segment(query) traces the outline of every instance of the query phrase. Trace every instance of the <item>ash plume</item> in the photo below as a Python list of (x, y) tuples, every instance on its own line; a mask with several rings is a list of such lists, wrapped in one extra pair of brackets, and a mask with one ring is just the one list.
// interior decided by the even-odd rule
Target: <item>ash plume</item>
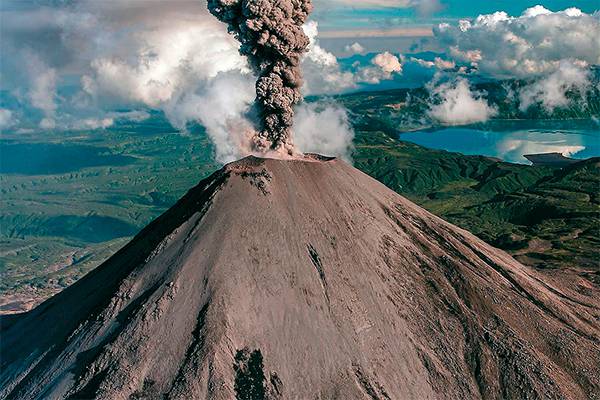
[(309, 39), (305, 34), (302, 27), (312, 9), (311, 0), (208, 0), (208, 10), (221, 21), (228, 24), (228, 29), (241, 44), (240, 53), (248, 58), (251, 67), (257, 75), (255, 107), (259, 118), (258, 130), (253, 139), (253, 145), (256, 150), (262, 151), (283, 149), (289, 153), (293, 153), (292, 130), (294, 115), (293, 106), (301, 101), (302, 97), (300, 90), (302, 83), (300, 67), (301, 56), (309, 47)]

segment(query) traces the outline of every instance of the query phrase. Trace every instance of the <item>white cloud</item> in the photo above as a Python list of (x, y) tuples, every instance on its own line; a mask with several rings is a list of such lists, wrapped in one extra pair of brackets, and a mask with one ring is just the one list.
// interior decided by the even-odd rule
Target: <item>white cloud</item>
[(371, 65), (365, 66), (356, 65), (354, 68), (355, 70), (353, 78), (355, 83), (366, 83), (375, 85), (380, 83), (385, 80), (392, 80), (396, 74), (402, 74), (403, 69), (400, 58), (388, 52), (384, 52), (374, 56), (371, 60)]
[(540, 5), (535, 6), (525, 10), (522, 15), (524, 16), (522, 17), (530, 18), (535, 17), (541, 15), (547, 15), (552, 13), (551, 11)]
[(124, 112), (110, 112), (107, 114), (108, 118), (115, 120), (125, 120), (135, 122), (140, 122), (146, 120), (150, 117), (150, 113), (143, 111), (128, 111)]
[(14, 125), (16, 122), (15, 118), (12, 111), (7, 109), (0, 108), (0, 129), (5, 129), (10, 127)]
[[(222, 23), (207, 12), (205, 2), (180, 0), (168, 1), (148, 0), (144, 1), (114, 0), (107, 2), (92, 0), (71, 1), (52, 7), (34, 7), (2, 16), (3, 55), (10, 65), (6, 72), (14, 79), (3, 79), (2, 88), (13, 93), (22, 92), (19, 99), (40, 110), (43, 114), (36, 123), (44, 129), (102, 129), (110, 127), (118, 120), (144, 118), (139, 112), (125, 114), (110, 112), (118, 108), (162, 110), (176, 128), (184, 131), (189, 121), (200, 121), (216, 146), (216, 155), (219, 161), (230, 161), (249, 152), (249, 134), (253, 129), (246, 116), (254, 99), (254, 78), (247, 67), (247, 62), (238, 52), (239, 44)], [(311, 38), (310, 50), (304, 60), (306, 94), (329, 93), (356, 87), (360, 82), (388, 78), (393, 73), (383, 69), (390, 67), (371, 64), (360, 74), (343, 71), (334, 55), (320, 47), (316, 38), (318, 32), (316, 22), (304, 27)], [(343, 110), (333, 107), (315, 110), (302, 106), (299, 111), (302, 129), (299, 138), (303, 146), (315, 151), (342, 153), (349, 136)], [(328, 127), (327, 134), (341, 136), (324, 138), (311, 133), (310, 123), (316, 122)], [(20, 49), (22, 43), (31, 43), (31, 47), (24, 51)], [(67, 84), (68, 91), (62, 90)]]
[(600, 63), (600, 13), (586, 14), (575, 8), (571, 8), (558, 12), (553, 12), (541, 6), (535, 6), (524, 11), (521, 16), (513, 17), (502, 11), (478, 16), (474, 21), (462, 20), (457, 25), (441, 24), (434, 28), (434, 33), (441, 45), (450, 47), (450, 54), (456, 61), (469, 63), (483, 73), (498, 78), (529, 78), (551, 73), (559, 69), (562, 61), (567, 60), (577, 63), (591, 65)]
[(453, 69), (456, 67), (456, 63), (454, 61), (446, 60), (443, 59), (439, 57), (435, 57), (434, 62), (435, 67), (440, 70), (444, 70)]
[(437, 85), (432, 90), (432, 102), (428, 115), (444, 124), (457, 125), (486, 121), (496, 113), (495, 109), (488, 105), (487, 101), (482, 97), (481, 93), (473, 92), (470, 87), (469, 82), (463, 78), (457, 78), (456, 80)]
[(360, 83), (377, 84), (384, 80), (393, 79), (394, 73), (402, 73), (402, 65), (398, 57), (387, 52), (376, 55), (371, 61), (371, 65), (363, 66), (357, 64), (352, 71), (343, 71), (335, 56), (321, 47), (317, 38), (318, 34), (318, 24), (314, 21), (310, 21), (302, 27), (310, 40), (309, 49), (303, 60), (302, 64), (305, 81), (303, 90), (306, 95), (336, 93), (357, 88)]
[(246, 70), (246, 61), (237, 53), (238, 44), (216, 23), (207, 16), (190, 21), (181, 21), (138, 33), (135, 40), (131, 43), (133, 52), (127, 57), (103, 57), (95, 59), (91, 62), (93, 75), (84, 77), (84, 88), (91, 94), (110, 94), (125, 100), (138, 102), (157, 108), (181, 94), (193, 90), (198, 83), (212, 79), (220, 72), (236, 70), (241, 72)]
[(29, 49), (25, 49), (21, 53), (29, 78), (29, 88), (27, 95), (31, 105), (43, 112), (44, 117), (40, 123), (40, 127), (44, 129), (49, 129), (54, 128), (55, 122), (54, 120), (57, 107), (56, 101), (57, 79), (57, 74), (55, 69), (48, 67), (40, 57)]
[(86, 118), (77, 121), (72, 128), (77, 130), (84, 129), (93, 129), (91, 130), (100, 129), (105, 129), (111, 127), (114, 123), (114, 118)]
[(346, 110), (340, 106), (334, 103), (304, 103), (297, 108), (295, 117), (294, 140), (299, 150), (303, 152), (314, 152), (329, 156), (334, 156), (342, 158), (347, 161), (351, 162), (352, 145), (354, 134), (349, 122)]
[(216, 157), (218, 161), (229, 162), (249, 152), (248, 134), (253, 129), (245, 115), (254, 99), (254, 77), (250, 74), (245, 59), (238, 54), (238, 44), (211, 15), (173, 24), (170, 20), (164, 27), (149, 32), (141, 31), (133, 56), (128, 59), (103, 58), (92, 61), (93, 74), (83, 78), (83, 87), (91, 94), (97, 97), (115, 97), (126, 102), (139, 103), (152, 108), (163, 110), (170, 121), (177, 128), (185, 132), (188, 121), (199, 121), (205, 126), (216, 147)]
[[(58, 126), (65, 129), (102, 129), (113, 125), (116, 120), (128, 119), (132, 120), (147, 117), (139, 112), (125, 114), (104, 111), (120, 107), (135, 108), (149, 108), (163, 110), (175, 126), (184, 130), (187, 122), (200, 120), (217, 145), (217, 155), (221, 161), (233, 157), (231, 145), (223, 140), (223, 124), (232, 122), (234, 112), (237, 119), (243, 119), (243, 113), (254, 98), (254, 79), (249, 72), (246, 61), (238, 52), (239, 44), (227, 31), (225, 26), (208, 13), (205, 3), (180, 0), (166, 2), (151, 0), (142, 2), (123, 0), (100, 2), (93, 0), (83, 0), (54, 7), (38, 7), (2, 16), (6, 48), (5, 59), (13, 63), (7, 71), (13, 75), (14, 87), (4, 88), (15, 92), (25, 90), (24, 100), (44, 113), (38, 124), (42, 129), (52, 129)], [(73, 86), (73, 78), (79, 76), (79, 91), (69, 97), (58, 97), (57, 88), (68, 81)], [(23, 42), (32, 44), (25, 50), (18, 49)], [(225, 118), (220, 124), (215, 121), (221, 117)], [(21, 63), (27, 67), (20, 73)]]
[(197, 120), (205, 126), (216, 148), (216, 160), (224, 163), (231, 161), (250, 153), (250, 136), (253, 132), (252, 124), (244, 117), (255, 97), (254, 82), (241, 75), (234, 72), (220, 74), (210, 81), (199, 91), (186, 93), (165, 106), (166, 115), (175, 127), (185, 131), (186, 122)]
[(56, 110), (56, 105), (55, 101), (56, 93), (56, 71), (52, 69), (38, 70), (34, 73), (32, 73), (32, 84), (28, 95), (33, 106), (45, 112), (46, 116), (53, 116)]
[(416, 63), (422, 67), (427, 68), (431, 68), (435, 67), (435, 63), (431, 61), (428, 61), (423, 59), (412, 57), (411, 56), (410, 61)]
[(540, 102), (546, 110), (551, 111), (557, 107), (565, 107), (569, 105), (570, 101), (566, 94), (570, 91), (578, 92), (580, 95), (584, 93), (590, 85), (589, 71), (582, 68), (569, 61), (562, 61), (558, 69), (546, 77), (541, 78), (534, 82), (524, 87), (519, 93), (520, 107), (521, 111), (525, 111), (532, 105)]
[(309, 21), (303, 27), (305, 33), (309, 38), (310, 42), (308, 50), (303, 59), (302, 66), (304, 77), (304, 83), (303, 92), (306, 94), (313, 94), (332, 93), (356, 87), (356, 83), (352, 72), (342, 71), (337, 59), (334, 55), (328, 52), (320, 46), (317, 38), (318, 34), (318, 24), (314, 21)]
[(320, 47), (317, 37), (318, 35), (318, 23), (315, 21), (308, 21), (303, 27), (304, 33), (309, 37), (309, 44), (307, 52), (304, 58), (307, 61), (313, 62), (320, 65), (327, 66), (333, 66), (337, 65), (337, 58), (331, 53)]
[(380, 67), (384, 73), (389, 74), (396, 72), (401, 73), (402, 71), (402, 66), (399, 59), (394, 55), (388, 52), (384, 52), (375, 56), (372, 60), (372, 63)]
[(354, 42), (354, 43), (350, 45), (346, 45), (345, 48), (344, 48), (347, 53), (354, 54), (361, 54), (365, 52), (366, 51), (364, 47), (359, 43), (358, 42)]
[(56, 122), (55, 120), (51, 118), (45, 117), (40, 121), (39, 126), (42, 129), (47, 130), (54, 129), (56, 126)]
[(435, 57), (433, 61), (429, 61), (418, 58), (412, 57), (411, 56), (410, 61), (418, 64), (423, 67), (428, 68), (435, 68), (439, 70), (450, 70), (456, 68), (456, 63), (450, 60), (446, 60), (439, 57)]
[(568, 157), (572, 156), (586, 149), (583, 144), (569, 143), (563, 140), (553, 140), (549, 138), (547, 133), (538, 133), (539, 140), (526, 139), (522, 139), (513, 134), (509, 134), (501, 140), (496, 143), (496, 150), (499, 158), (513, 162), (524, 162), (522, 155), (530, 154), (559, 153)]
[(449, 48), (449, 56), (459, 63), (466, 63), (475, 68), (478, 73), (499, 79), (514, 78), (524, 79), (532, 82), (518, 93), (521, 110), (525, 110), (533, 104), (540, 103), (548, 110), (567, 105), (569, 100), (566, 94), (570, 91), (584, 92), (590, 85), (589, 72), (590, 66), (600, 64), (600, 13), (587, 14), (576, 8), (569, 8), (555, 13), (538, 5), (525, 10), (520, 16), (514, 17), (502, 11), (479, 16), (473, 20), (461, 20), (457, 25), (441, 24), (434, 29), (434, 33), (441, 45)]

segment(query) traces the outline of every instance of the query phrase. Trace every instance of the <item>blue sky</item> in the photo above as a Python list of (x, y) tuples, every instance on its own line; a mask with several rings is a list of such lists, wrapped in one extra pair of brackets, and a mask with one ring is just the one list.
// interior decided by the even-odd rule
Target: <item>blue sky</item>
[(539, 4), (553, 11), (562, 10), (571, 7), (576, 7), (587, 13), (592, 13), (600, 8), (599, 0), (580, 0), (576, 1), (560, 0), (486, 0), (482, 1), (448, 0), (442, 0), (441, 10), (431, 15), (421, 17), (414, 8), (400, 8), (396, 7), (376, 8), (355, 8), (339, 4), (316, 3), (314, 17), (319, 23), (321, 31), (374, 29), (395, 27), (428, 26), (445, 21), (466, 18), (473, 18), (481, 14), (486, 14), (498, 11), (505, 11), (510, 15), (520, 15), (525, 9)]

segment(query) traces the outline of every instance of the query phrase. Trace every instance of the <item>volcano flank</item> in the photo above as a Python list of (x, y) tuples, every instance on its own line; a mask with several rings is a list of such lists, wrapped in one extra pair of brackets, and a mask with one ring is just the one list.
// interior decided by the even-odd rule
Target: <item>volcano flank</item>
[(568, 399), (600, 398), (600, 302), (545, 278), (467, 232), (431, 214), (340, 160), (308, 156), (287, 161), (250, 157), (228, 165), (200, 183), (168, 211), (149, 225), (116, 255), (70, 287), (26, 314), (1, 316), (1, 344), (0, 399), (156, 399)]

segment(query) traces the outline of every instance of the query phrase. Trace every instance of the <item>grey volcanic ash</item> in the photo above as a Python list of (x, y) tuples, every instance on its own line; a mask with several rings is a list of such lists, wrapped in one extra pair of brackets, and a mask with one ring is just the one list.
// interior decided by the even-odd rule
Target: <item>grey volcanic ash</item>
[(293, 150), (291, 133), (294, 117), (293, 106), (299, 103), (302, 98), (300, 90), (302, 83), (300, 64), (302, 54), (306, 51), (309, 45), (309, 40), (302, 27), (312, 10), (311, 0), (208, 0), (209, 11), (220, 20), (228, 24), (229, 30), (241, 43), (240, 52), (247, 57), (252, 68), (258, 77), (256, 84), (256, 98), (255, 105), (259, 122), (258, 131), (254, 137), (253, 144), (256, 150), (276, 150), (283, 149), (291, 154)]

